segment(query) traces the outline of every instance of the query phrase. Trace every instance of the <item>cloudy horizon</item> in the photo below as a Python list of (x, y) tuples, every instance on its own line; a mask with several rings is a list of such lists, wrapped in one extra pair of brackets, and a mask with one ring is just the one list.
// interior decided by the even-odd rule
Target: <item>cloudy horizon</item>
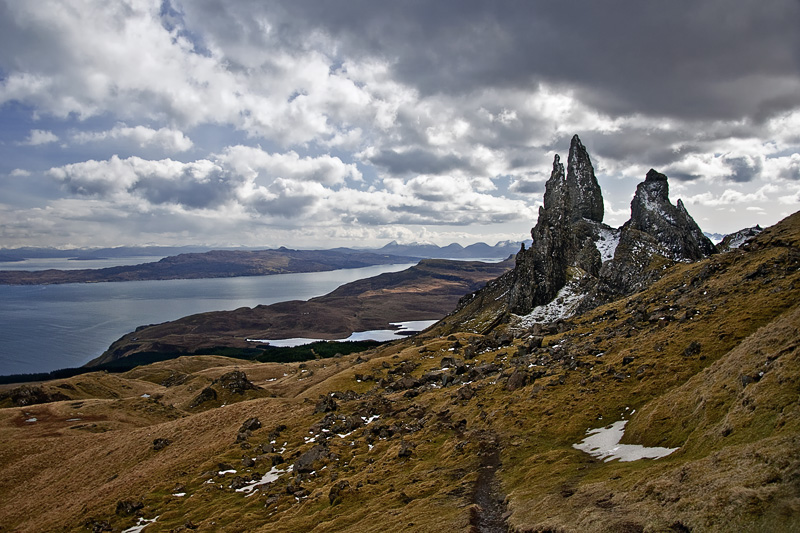
[(542, 1), (293, 2), (147, 0), (0, 2), (0, 247), (55, 246), (179, 245), (296, 247), (379, 246), (393, 240), (464, 244), (529, 239), (555, 153), (565, 158), (572, 135), (578, 134), (591, 156), (606, 203), (605, 222), (617, 228), (629, 218), (632, 193), (651, 167), (669, 176), (672, 203), (680, 197), (703, 231), (726, 233), (757, 224), (768, 226), (800, 209), (800, 4), (793, 0), (764, 3), (714, 0), (646, 3), (629, 0), (566, 5)]

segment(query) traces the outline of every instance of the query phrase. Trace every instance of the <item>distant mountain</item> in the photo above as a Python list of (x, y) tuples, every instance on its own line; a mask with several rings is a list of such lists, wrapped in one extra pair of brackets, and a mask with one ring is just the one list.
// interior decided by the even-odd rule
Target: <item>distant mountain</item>
[(704, 235), (709, 239), (715, 244), (719, 244), (723, 239), (726, 235), (724, 234), (718, 233), (704, 232)]
[[(493, 246), (481, 242), (469, 245), (465, 247), (457, 243), (453, 243), (443, 247), (429, 243), (419, 243), (401, 244), (393, 241), (375, 251), (381, 253), (388, 253), (393, 255), (423, 257), (428, 258), (464, 259), (487, 258), (494, 258), (501, 259), (517, 253), (520, 249), (521, 242), (502, 241)], [(526, 244), (530, 243), (529, 239)]]

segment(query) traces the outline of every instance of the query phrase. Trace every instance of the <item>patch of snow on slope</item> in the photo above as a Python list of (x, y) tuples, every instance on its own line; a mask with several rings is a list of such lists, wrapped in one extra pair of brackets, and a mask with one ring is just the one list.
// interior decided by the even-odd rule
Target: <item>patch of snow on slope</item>
[(601, 256), (602, 264), (609, 260), (613, 259), (615, 251), (619, 242), (621, 233), (619, 229), (601, 227), (599, 231), (599, 236), (597, 241), (595, 241), (595, 245)]
[(154, 518), (149, 520), (142, 517), (139, 518), (137, 525), (124, 530), (122, 533), (141, 533), (145, 527), (151, 523), (155, 523), (158, 518), (158, 515)]
[(236, 492), (249, 493), (253, 491), (258, 486), (271, 483), (277, 480), (281, 474), (287, 471), (273, 466), (270, 471), (264, 474), (261, 479), (251, 482), (237, 489)]
[(628, 421), (623, 419), (609, 426), (587, 431), (588, 436), (579, 443), (572, 446), (606, 462), (617, 459), (623, 462), (628, 462), (646, 458), (656, 459), (664, 457), (675, 451), (679, 448), (646, 447), (639, 445), (618, 444), (624, 433), (624, 428)]
[(536, 307), (528, 314), (522, 317), (520, 327), (530, 327), (537, 323), (545, 323), (569, 317), (574, 313), (578, 305), (586, 295), (579, 290), (580, 278), (568, 281), (566, 285), (560, 289), (555, 298), (549, 303)]

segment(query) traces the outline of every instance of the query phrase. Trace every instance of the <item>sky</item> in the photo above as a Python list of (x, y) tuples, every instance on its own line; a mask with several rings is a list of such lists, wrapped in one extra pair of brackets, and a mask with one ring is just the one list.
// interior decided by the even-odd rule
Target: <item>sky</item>
[(0, 0), (0, 249), (27, 246), (90, 247), (146, 244), (318, 248), (382, 245), (390, 241), (466, 244), (530, 238), (555, 153), (565, 159), (571, 137), (577, 133), (589, 152), (605, 198), (605, 222), (617, 228), (629, 218), (632, 195), (651, 167), (669, 176), (671, 201), (681, 199), (703, 230), (723, 234), (757, 224), (767, 226), (800, 209), (800, 3), (796, 0), (749, 0), (556, 2), (533, 0), (258, 1), (254, 0), (115, 0), (26, 1)]

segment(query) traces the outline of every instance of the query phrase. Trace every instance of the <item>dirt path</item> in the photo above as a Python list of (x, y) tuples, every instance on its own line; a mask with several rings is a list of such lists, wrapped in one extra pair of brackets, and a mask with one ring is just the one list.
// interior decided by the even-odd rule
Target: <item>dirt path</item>
[(499, 450), (495, 447), (482, 456), (481, 465), (472, 501), (479, 507), (470, 519), (471, 531), (478, 533), (508, 533), (508, 527), (505, 520), (506, 506), (504, 502), (504, 496), (501, 492), (499, 482), (496, 478), (495, 473), (500, 464), (500, 457)]

